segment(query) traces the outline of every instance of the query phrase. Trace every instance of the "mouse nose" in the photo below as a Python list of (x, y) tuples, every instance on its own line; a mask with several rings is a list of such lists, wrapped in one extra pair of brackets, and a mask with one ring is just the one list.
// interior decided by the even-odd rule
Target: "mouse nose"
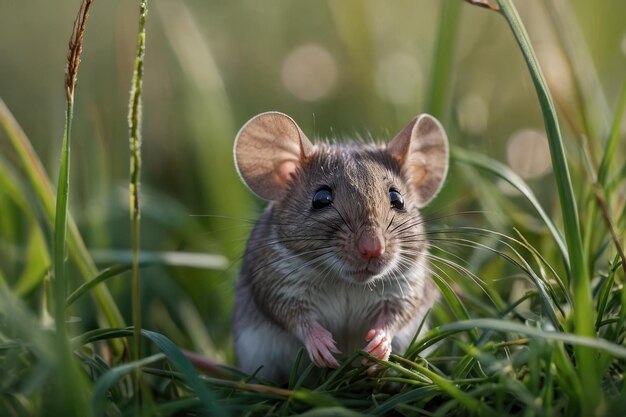
[(360, 254), (365, 258), (370, 259), (379, 257), (384, 253), (385, 247), (384, 239), (381, 231), (377, 228), (365, 228), (363, 231), (357, 241), (357, 248)]

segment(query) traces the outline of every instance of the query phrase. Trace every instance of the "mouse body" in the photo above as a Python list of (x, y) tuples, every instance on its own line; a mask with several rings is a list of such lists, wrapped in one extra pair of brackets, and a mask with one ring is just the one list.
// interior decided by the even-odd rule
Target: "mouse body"
[(237, 284), (233, 323), (235, 351), (241, 370), (278, 382), (287, 381), (299, 348), (305, 347), (309, 361), (320, 367), (338, 367), (337, 355), (350, 355), (359, 349), (385, 361), (391, 352), (404, 353), (439, 295), (431, 277), (428, 261), (428, 240), (419, 210), (436, 195), (446, 176), (448, 164), (448, 146), (444, 129), (431, 115), (420, 115), (414, 119), (387, 145), (360, 143), (334, 144), (324, 143), (312, 144), (293, 120), (282, 113), (270, 112), (253, 117), (240, 131), (235, 142), (235, 161), (239, 174), (250, 189), (269, 203), (250, 235)]

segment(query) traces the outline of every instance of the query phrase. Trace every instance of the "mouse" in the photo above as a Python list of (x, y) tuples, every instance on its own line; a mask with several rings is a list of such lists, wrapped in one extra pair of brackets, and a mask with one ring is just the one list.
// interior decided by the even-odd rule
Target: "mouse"
[(292, 118), (280, 112), (266, 112), (253, 117), (239, 130), (234, 143), (235, 166), (242, 180), (253, 193), (269, 202), (249, 236), (236, 285), (233, 330), (235, 355), (241, 370), (275, 382), (287, 382), (299, 350), (305, 348), (304, 360), (319, 367), (338, 368), (341, 355), (348, 356), (359, 350), (381, 360), (387, 360), (391, 352), (404, 354), (439, 295), (428, 264), (428, 240), (421, 210), (437, 195), (447, 175), (449, 152), (445, 130), (437, 119), (427, 114), (417, 115), (387, 143), (310, 141)]

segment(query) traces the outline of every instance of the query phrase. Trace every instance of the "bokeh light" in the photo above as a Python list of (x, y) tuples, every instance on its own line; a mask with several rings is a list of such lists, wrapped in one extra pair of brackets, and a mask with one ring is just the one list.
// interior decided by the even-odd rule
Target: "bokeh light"
[(414, 103), (419, 95), (423, 81), (423, 75), (420, 65), (415, 56), (404, 52), (395, 52), (383, 57), (379, 62), (376, 71), (376, 88), (379, 95), (390, 102), (399, 105)]
[(509, 165), (517, 174), (526, 179), (538, 178), (550, 172), (551, 168), (550, 150), (545, 133), (534, 129), (523, 129), (514, 133), (509, 139), (507, 145), (507, 161)]
[(331, 91), (336, 82), (338, 72), (335, 60), (331, 54), (324, 48), (316, 44), (306, 44), (297, 47), (290, 52), (285, 59), (282, 66), (282, 83), (289, 92), (299, 99), (305, 101), (317, 101), (327, 96)]
[(460, 129), (465, 132), (472, 135), (480, 135), (484, 133), (487, 127), (489, 119), (489, 111), (484, 99), (480, 95), (474, 94), (469, 94), (462, 98), (459, 102), (456, 108), (456, 114)]

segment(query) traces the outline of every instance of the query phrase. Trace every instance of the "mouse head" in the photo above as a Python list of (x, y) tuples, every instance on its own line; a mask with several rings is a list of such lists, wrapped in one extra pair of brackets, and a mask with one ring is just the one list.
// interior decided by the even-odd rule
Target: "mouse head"
[(282, 244), (325, 273), (359, 283), (392, 276), (403, 271), (423, 264), (427, 245), (419, 210), (432, 200), (443, 184), (448, 169), (448, 147), (446, 135), (438, 121), (429, 115), (423, 114), (413, 119), (385, 146), (371, 144), (313, 145), (294, 121), (282, 113), (270, 112), (258, 115), (246, 123), (237, 135), (234, 148), (236, 167), (243, 180), (252, 191), (273, 204), (271, 221)]

